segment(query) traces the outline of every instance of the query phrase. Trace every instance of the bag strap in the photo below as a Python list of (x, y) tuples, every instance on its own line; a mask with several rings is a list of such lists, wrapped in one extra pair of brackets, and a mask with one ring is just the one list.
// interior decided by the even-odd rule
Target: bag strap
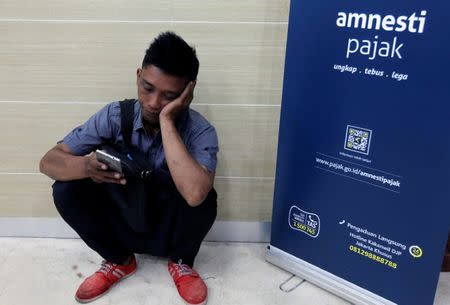
[(121, 130), (123, 137), (125, 147), (130, 148), (132, 147), (131, 140), (133, 128), (134, 118), (134, 108), (135, 100), (133, 99), (127, 99), (119, 102), (120, 106), (121, 114)]
[(132, 99), (127, 99), (119, 102), (120, 106), (121, 116), (121, 130), (123, 138), (124, 145), (121, 149), (121, 153), (127, 156), (122, 156), (121, 160), (122, 164), (125, 164), (125, 168), (132, 169), (130, 170), (134, 173), (130, 176), (137, 176), (144, 180), (148, 180), (151, 178), (152, 170), (149, 166), (144, 154), (137, 151), (133, 146), (131, 140), (134, 122), (134, 109), (136, 100)]

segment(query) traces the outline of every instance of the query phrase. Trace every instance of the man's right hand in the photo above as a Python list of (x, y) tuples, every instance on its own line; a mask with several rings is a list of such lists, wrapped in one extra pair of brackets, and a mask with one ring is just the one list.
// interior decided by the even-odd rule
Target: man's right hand
[(63, 143), (60, 143), (48, 151), (40, 161), (40, 171), (51, 178), (58, 181), (68, 181), (89, 178), (98, 183), (107, 183), (126, 184), (126, 181), (120, 173), (109, 171), (107, 166), (97, 160), (95, 152), (88, 156), (75, 156), (67, 145)]
[(108, 170), (108, 166), (98, 161), (95, 153), (90, 154), (92, 155), (86, 157), (86, 162), (85, 166), (86, 170), (86, 175), (91, 178), (94, 182), (99, 183), (113, 183), (125, 185), (126, 181), (121, 173), (110, 171)]

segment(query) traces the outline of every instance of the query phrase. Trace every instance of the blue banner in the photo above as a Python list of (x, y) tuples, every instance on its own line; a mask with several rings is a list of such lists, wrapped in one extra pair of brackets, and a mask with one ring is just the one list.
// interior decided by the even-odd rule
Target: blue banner
[(381, 1), (291, 0), (274, 199), (271, 245), (301, 260), (393, 303), (411, 305), (432, 304), (450, 226), (450, 1)]

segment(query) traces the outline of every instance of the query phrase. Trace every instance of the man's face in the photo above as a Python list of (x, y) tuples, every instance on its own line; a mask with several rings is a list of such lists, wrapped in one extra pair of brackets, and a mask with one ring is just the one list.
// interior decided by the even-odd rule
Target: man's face
[(185, 78), (169, 75), (154, 65), (150, 65), (146, 67), (137, 69), (137, 85), (138, 97), (141, 107), (142, 117), (144, 121), (153, 127), (159, 127), (159, 114), (164, 107), (169, 103), (173, 101), (180, 96), (188, 82)]

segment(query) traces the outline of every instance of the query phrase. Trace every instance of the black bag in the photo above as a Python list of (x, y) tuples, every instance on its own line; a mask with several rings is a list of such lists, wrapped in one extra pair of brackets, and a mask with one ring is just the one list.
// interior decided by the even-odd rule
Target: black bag
[(131, 145), (131, 139), (134, 117), (134, 108), (135, 100), (125, 100), (120, 102), (121, 114), (121, 129), (123, 137), (123, 145), (104, 144), (101, 149), (120, 159), (124, 176), (127, 182), (124, 186), (111, 183), (105, 184), (111, 195), (113, 201), (119, 208), (125, 220), (132, 229), (137, 232), (150, 232), (152, 225), (152, 203), (155, 199), (155, 188), (154, 173), (152, 165), (146, 158), (144, 154)]
[(108, 143), (102, 146), (102, 150), (120, 159), (123, 173), (126, 179), (146, 179), (150, 177), (153, 170), (152, 166), (143, 153), (138, 150), (132, 145), (131, 138), (133, 129), (134, 113), (134, 108), (135, 100), (124, 100), (120, 102), (121, 116), (121, 128), (123, 139), (122, 145), (112, 144)]

